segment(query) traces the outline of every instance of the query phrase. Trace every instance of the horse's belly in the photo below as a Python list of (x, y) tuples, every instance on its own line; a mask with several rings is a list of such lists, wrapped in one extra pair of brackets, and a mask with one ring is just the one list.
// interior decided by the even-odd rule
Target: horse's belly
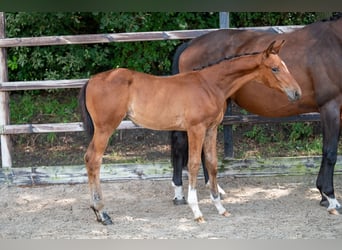
[(285, 94), (279, 92), (259, 84), (250, 83), (238, 91), (232, 98), (239, 106), (254, 114), (260, 115), (268, 117), (282, 117), (317, 111), (317, 105), (311, 95), (307, 95), (307, 93), (303, 91), (303, 96), (299, 101), (291, 102), (288, 99)]
[(131, 121), (140, 126), (148, 129), (157, 130), (185, 130), (183, 119), (180, 118), (182, 117), (172, 116), (168, 115), (167, 117), (164, 117), (162, 113), (159, 113), (155, 115), (147, 112), (148, 113), (140, 114), (138, 113), (130, 114), (127, 116)]

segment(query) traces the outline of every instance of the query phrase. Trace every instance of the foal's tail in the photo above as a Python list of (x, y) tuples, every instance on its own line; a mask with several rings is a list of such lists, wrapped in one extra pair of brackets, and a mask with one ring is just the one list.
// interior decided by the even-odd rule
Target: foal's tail
[(85, 85), (82, 88), (79, 94), (78, 100), (79, 102), (79, 108), (81, 112), (81, 115), (84, 127), (86, 131), (91, 139), (94, 133), (94, 125), (91, 117), (86, 106), (86, 91), (88, 83), (88, 80)]

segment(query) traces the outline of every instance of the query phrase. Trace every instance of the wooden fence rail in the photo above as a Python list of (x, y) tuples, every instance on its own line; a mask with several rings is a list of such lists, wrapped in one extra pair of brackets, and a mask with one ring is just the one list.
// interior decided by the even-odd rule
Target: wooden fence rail
[[(10, 168), (12, 164), (10, 149), (9, 136), (13, 134), (34, 133), (63, 132), (75, 132), (84, 130), (82, 122), (68, 123), (38, 124), (32, 124), (12, 125), (9, 121), (9, 91), (41, 89), (74, 88), (81, 88), (88, 79), (60, 80), (32, 81), (26, 81), (8, 82), (7, 75), (6, 48), (24, 46), (46, 46), (59, 45), (82, 44), (122, 42), (145, 41), (167, 40), (176, 39), (190, 39), (218, 29), (185, 30), (175, 31), (141, 32), (129, 33), (97, 34), (68, 36), (54, 36), (34, 37), (12, 38), (5, 38), (5, 16), (3, 12), (0, 12), (0, 126), (2, 167), (6, 167)], [(280, 118), (265, 118), (254, 115), (242, 116), (224, 116), (223, 125), (230, 125), (240, 123), (259, 123), (282, 122), (307, 121), (319, 121), (319, 114), (314, 113), (312, 114), (306, 114), (293, 117)], [(270, 30), (277, 33), (289, 32), (304, 26), (278, 26), (274, 27), (263, 27), (241, 28), (239, 29)], [(118, 129), (135, 129), (139, 127), (129, 121), (123, 121), (120, 125)]]
[[(173, 40), (178, 40), (191, 39), (196, 37), (219, 29), (199, 29), (195, 30), (166, 31), (123, 33), (101, 34), (76, 35), (70, 36), (49, 36), (35, 37), (13, 38), (4, 38), (0, 39), (0, 48), (18, 47), (25, 46), (45, 46), (60, 45), (83, 44), (105, 43), (120, 42), (150, 41)], [(289, 32), (295, 29), (302, 28), (303, 26), (298, 25), (294, 26), (270, 26), (246, 28), (237, 28), (240, 29), (261, 30), (268, 31), (272, 31), (276, 33), (282, 33)]]

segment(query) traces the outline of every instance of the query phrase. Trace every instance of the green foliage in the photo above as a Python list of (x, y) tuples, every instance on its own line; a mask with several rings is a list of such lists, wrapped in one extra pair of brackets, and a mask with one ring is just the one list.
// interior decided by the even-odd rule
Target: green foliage
[[(287, 156), (295, 154), (299, 155), (304, 154), (314, 155), (321, 154), (322, 148), (321, 135), (315, 134), (315, 132), (320, 131), (320, 123), (306, 122), (297, 122), (295, 123), (264, 124), (259, 124), (253, 125), (251, 129), (245, 129), (244, 137), (253, 140), (257, 144), (258, 144), (262, 151), (274, 156)], [(282, 152), (289, 152), (285, 155), (278, 155)], [(252, 125), (246, 125), (247, 128)]]
[[(180, 41), (173, 40), (169, 41), (118, 43), (87, 45), (70, 45), (10, 48), (8, 52), (9, 80), (14, 81), (52, 79), (63, 79), (86, 78), (93, 74), (113, 68), (124, 67), (155, 74), (169, 74), (173, 52)], [(157, 13), (128, 13), (106, 12), (97, 13), (83, 12), (51, 13), (23, 13), (6, 13), (7, 37), (21, 37), (67, 35), (92, 34), (172, 30), (185, 29), (214, 28), (218, 27), (218, 13)]]
[(250, 139), (256, 140), (259, 144), (260, 143), (264, 144), (269, 142), (270, 141), (270, 137), (268, 137), (266, 128), (265, 130), (263, 125), (253, 125), (252, 129), (248, 131), (245, 132), (244, 135), (245, 136)]
[(16, 94), (12, 95), (12, 98), (10, 98), (11, 122), (13, 124), (38, 123), (44, 123), (65, 122), (78, 121), (79, 119), (77, 108), (77, 98), (67, 98), (63, 97), (64, 93), (53, 93), (39, 92), (39, 95), (34, 92), (30, 91), (25, 91), (22, 95)]
[(280, 142), (284, 141), (297, 142), (301, 143), (301, 140), (309, 138), (314, 135), (313, 130), (313, 124), (309, 122), (295, 122), (297, 123), (274, 124), (259, 124), (253, 125), (252, 129), (248, 130), (244, 134), (247, 138), (255, 140), (259, 143), (264, 144), (270, 142)]
[(289, 138), (291, 141), (296, 141), (300, 140), (304, 138), (307, 138), (313, 135), (313, 125), (307, 122), (299, 122), (297, 123), (292, 123), (288, 125), (290, 127), (290, 131)]
[(318, 20), (321, 19), (322, 15), (321, 13), (313, 12), (233, 12), (230, 16), (230, 23), (231, 27), (256, 27), (260, 26), (295, 25), (302, 25), (309, 24)]

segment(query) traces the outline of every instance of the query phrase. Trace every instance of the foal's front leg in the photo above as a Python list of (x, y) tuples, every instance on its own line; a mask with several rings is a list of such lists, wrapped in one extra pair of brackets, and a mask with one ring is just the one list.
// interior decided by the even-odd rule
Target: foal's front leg
[(108, 225), (113, 224), (111, 218), (107, 213), (103, 211), (104, 205), (102, 191), (100, 183), (100, 170), (102, 159), (103, 154), (105, 149), (107, 145), (108, 139), (107, 137), (103, 135), (101, 136), (95, 133), (93, 138), (91, 142), (88, 147), (87, 151), (85, 155), (85, 160), (88, 177), (88, 182), (90, 190), (91, 205), (90, 206), (94, 212), (96, 216), (97, 221), (102, 223), (104, 225)]
[(204, 222), (204, 219), (202, 213), (199, 208), (198, 203), (197, 192), (196, 188), (197, 180), (199, 169), (201, 162), (201, 154), (204, 137), (205, 132), (205, 128), (197, 128), (192, 130), (188, 131), (189, 154), (188, 165), (189, 180), (188, 195), (188, 203), (190, 207), (193, 212), (195, 221), (200, 222)]

